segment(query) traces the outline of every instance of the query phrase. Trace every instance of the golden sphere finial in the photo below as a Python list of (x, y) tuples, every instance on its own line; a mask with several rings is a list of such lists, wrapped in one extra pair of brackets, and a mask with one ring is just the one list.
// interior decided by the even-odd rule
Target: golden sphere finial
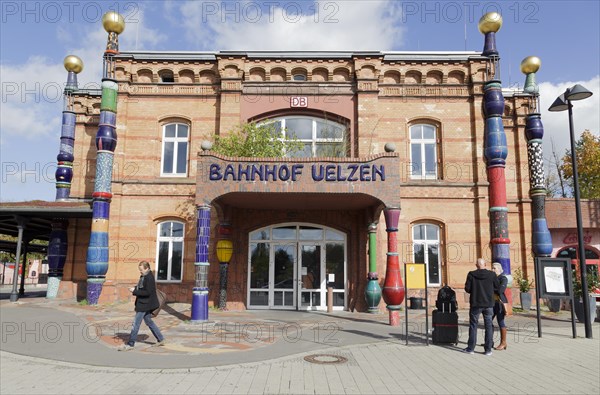
[(497, 12), (489, 12), (482, 16), (479, 21), (478, 25), (479, 31), (483, 34), (490, 32), (497, 32), (501, 28), (503, 20), (501, 14)]
[(537, 72), (541, 66), (541, 60), (539, 57), (535, 56), (529, 56), (522, 60), (520, 67), (522, 73), (526, 74), (533, 73)]
[(125, 28), (125, 22), (123, 17), (118, 13), (113, 11), (109, 11), (102, 17), (102, 21), (104, 29), (109, 33), (113, 32), (119, 34), (123, 32)]
[(71, 72), (71, 71), (77, 74), (80, 73), (83, 69), (83, 63), (81, 59), (77, 56), (73, 55), (70, 55), (66, 56), (63, 62), (64, 66), (67, 71)]

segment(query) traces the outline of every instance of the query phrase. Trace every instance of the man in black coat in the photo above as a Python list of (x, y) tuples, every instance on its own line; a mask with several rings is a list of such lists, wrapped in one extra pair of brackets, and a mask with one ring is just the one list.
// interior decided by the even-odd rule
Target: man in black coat
[(479, 315), (483, 313), (485, 329), (485, 342), (484, 347), (486, 356), (492, 355), (493, 339), (493, 326), (492, 322), (494, 301), (494, 293), (497, 292), (499, 285), (497, 277), (494, 272), (485, 269), (485, 260), (482, 258), (478, 258), (476, 264), (477, 269), (468, 273), (465, 285), (465, 292), (470, 293), (470, 305), (469, 316), (470, 320), (469, 331), (468, 346), (463, 351), (470, 354), (474, 354), (474, 350), (477, 340), (477, 331)]
[(140, 273), (140, 277), (137, 286), (130, 288), (131, 293), (136, 296), (135, 307), (136, 314), (133, 321), (132, 328), (129, 339), (127, 343), (118, 348), (119, 351), (128, 351), (133, 349), (137, 338), (137, 336), (142, 320), (146, 323), (152, 333), (155, 337), (157, 341), (153, 346), (162, 346), (166, 343), (160, 330), (156, 324), (152, 319), (152, 311), (159, 307), (159, 303), (156, 292), (156, 284), (154, 276), (150, 269), (150, 264), (146, 261), (141, 261), (138, 266)]

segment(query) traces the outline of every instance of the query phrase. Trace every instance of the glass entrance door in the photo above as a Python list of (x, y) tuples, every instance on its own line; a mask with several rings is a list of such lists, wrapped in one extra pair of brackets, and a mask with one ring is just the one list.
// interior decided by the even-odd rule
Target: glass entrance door
[(296, 294), (296, 265), (297, 261), (296, 256), (296, 243), (288, 243), (284, 244), (274, 244), (271, 269), (272, 269), (271, 277), (273, 285), (271, 291), (271, 300), (270, 307), (276, 309), (280, 308), (285, 309), (294, 309), (296, 306), (295, 292)]
[(302, 224), (283, 224), (256, 230), (249, 234), (248, 309), (287, 309), (310, 310), (326, 310), (327, 285), (332, 286), (334, 295), (333, 306), (334, 310), (343, 310), (347, 303), (346, 290), (347, 286), (346, 269), (346, 238), (343, 233), (329, 228)]
[(322, 281), (322, 245), (313, 243), (309, 244), (300, 243), (299, 248), (300, 252), (299, 254), (300, 260), (299, 264), (300, 280), (299, 284), (298, 303), (298, 309), (315, 310), (321, 306), (322, 299), (324, 296), (322, 293), (323, 286)]

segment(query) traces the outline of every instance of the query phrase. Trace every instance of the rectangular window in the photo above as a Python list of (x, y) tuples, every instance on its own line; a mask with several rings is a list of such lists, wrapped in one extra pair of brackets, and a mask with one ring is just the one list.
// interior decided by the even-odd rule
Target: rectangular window
[(183, 238), (184, 232), (184, 224), (177, 222), (164, 222), (159, 224), (158, 223), (157, 236), (156, 280), (161, 281), (166, 281), (179, 282), (182, 280), (183, 266), (183, 260), (184, 242)]
[(189, 126), (182, 124), (168, 124), (163, 127), (163, 138), (162, 159), (161, 176), (172, 177), (183, 177), (187, 176), (188, 148)]
[(425, 263), (427, 270), (427, 277), (428, 285), (436, 286), (441, 284), (441, 269), (440, 265), (441, 260), (439, 255), (440, 235), (440, 229), (437, 225), (431, 224), (418, 224), (413, 226), (413, 258), (415, 263)]
[(437, 152), (436, 129), (434, 126), (424, 124), (411, 126), (410, 130), (411, 162), (411, 178), (416, 179), (437, 179)]

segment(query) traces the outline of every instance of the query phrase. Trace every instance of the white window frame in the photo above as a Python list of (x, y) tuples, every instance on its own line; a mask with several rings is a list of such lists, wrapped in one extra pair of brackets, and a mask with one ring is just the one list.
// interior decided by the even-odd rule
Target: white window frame
[[(162, 125), (162, 139), (161, 152), (160, 173), (161, 177), (188, 177), (188, 159), (190, 131), (190, 125), (179, 122), (173, 122)], [(174, 145), (172, 167), (174, 172), (170, 173), (164, 173), (165, 149), (166, 143), (173, 143)], [(185, 158), (185, 171), (182, 173), (177, 173), (177, 162), (180, 154), (179, 151), (179, 143), (184, 142), (186, 143)], [(175, 137), (166, 137), (166, 130), (168, 125), (175, 125)], [(180, 125), (187, 127), (187, 137), (178, 137), (177, 135)]]
[[(284, 140), (286, 137), (285, 133), (286, 129), (286, 121), (294, 119), (307, 119), (311, 121), (311, 139), (296, 139), (303, 144), (311, 144), (311, 157), (316, 157), (316, 152), (318, 144), (330, 144), (335, 143), (346, 144), (343, 150), (347, 151), (347, 144), (349, 143), (346, 139), (346, 125), (337, 122), (322, 118), (307, 116), (296, 116), (284, 116), (266, 120), (263, 124), (280, 123), (281, 131), (281, 135), (280, 140)], [(327, 125), (331, 125), (342, 130), (342, 136), (339, 138), (317, 138), (318, 123), (322, 123)], [(342, 157), (347, 157), (346, 151)]]
[[(426, 123), (421, 123), (410, 126), (409, 130), (410, 146), (410, 161), (411, 165), (410, 170), (410, 179), (431, 180), (438, 180), (438, 144), (437, 140), (438, 130), (437, 126)], [(426, 168), (427, 160), (425, 146), (432, 143), (434, 147), (434, 158), (435, 170), (434, 174), (428, 174)], [(419, 145), (421, 156), (421, 174), (419, 175), (413, 174), (413, 167), (412, 165), (414, 162), (412, 157), (413, 153), (413, 145)], [(421, 128), (421, 137), (423, 134), (423, 127), (428, 127), (433, 129), (434, 133), (434, 138), (420, 138), (412, 139), (412, 129)]]
[[(166, 283), (181, 283), (183, 280), (185, 245), (184, 237), (185, 233), (185, 223), (183, 222), (171, 220), (166, 220), (157, 224), (156, 250), (155, 269), (155, 277), (157, 282)], [(172, 275), (173, 242), (181, 242), (182, 250), (180, 268), (181, 266), (180, 280), (175, 280), (171, 279)], [(160, 252), (160, 242), (169, 242), (167, 269), (167, 280), (159, 280), (158, 275)], [(182, 235), (181, 237), (169, 236), (161, 236), (160, 233), (161, 226), (167, 223), (176, 223), (183, 226)]]
[[(411, 234), (413, 250), (413, 261), (416, 262), (416, 256), (415, 245), (422, 245), (424, 250), (424, 262), (426, 266), (427, 274), (427, 282), (428, 286), (441, 286), (443, 276), (442, 269), (442, 258), (440, 244), (441, 246), (440, 236), (441, 238), (441, 228), (439, 225), (432, 223), (417, 223), (412, 225), (411, 230)], [(428, 247), (430, 246), (436, 246), (438, 253), (438, 259), (439, 281), (438, 283), (431, 283), (429, 279), (429, 262)], [(425, 231), (425, 239), (414, 239), (414, 228), (418, 226), (434, 226), (437, 230), (437, 240), (431, 240), (427, 238), (427, 231)]]

